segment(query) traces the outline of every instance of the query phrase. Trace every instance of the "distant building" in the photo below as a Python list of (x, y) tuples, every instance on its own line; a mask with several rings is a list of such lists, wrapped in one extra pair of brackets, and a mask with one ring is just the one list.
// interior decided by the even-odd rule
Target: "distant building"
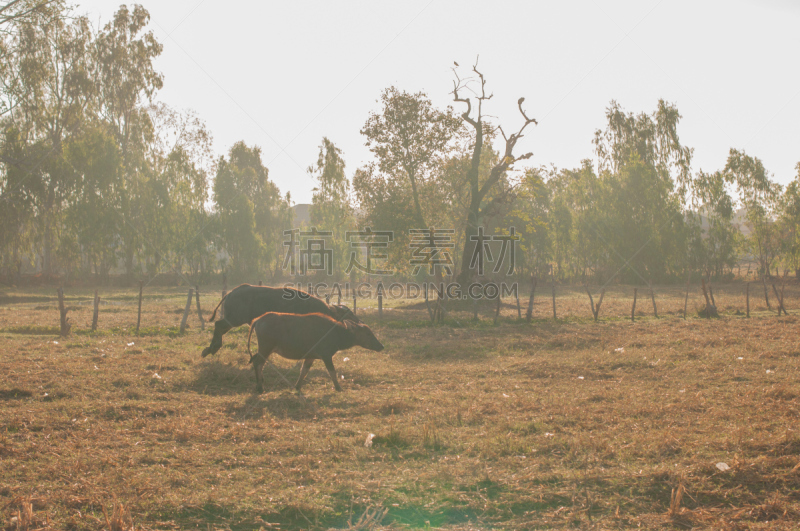
[(313, 206), (312, 204), (296, 204), (291, 207), (294, 214), (294, 226), (299, 227), (304, 225), (309, 227), (311, 223), (311, 210)]

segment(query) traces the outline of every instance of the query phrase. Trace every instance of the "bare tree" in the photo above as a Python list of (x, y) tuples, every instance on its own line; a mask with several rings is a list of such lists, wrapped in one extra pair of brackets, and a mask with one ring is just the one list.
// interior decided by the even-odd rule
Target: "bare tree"
[[(477, 243), (472, 237), (478, 235), (478, 230), (483, 218), (491, 206), (482, 204), (491, 189), (496, 185), (515, 162), (532, 157), (531, 151), (515, 158), (513, 151), (519, 139), (523, 137), (523, 132), (528, 125), (539, 123), (533, 118), (528, 117), (522, 106), (525, 97), (518, 98), (518, 107), (524, 121), (516, 132), (506, 135), (501, 126), (497, 127), (505, 142), (505, 148), (498, 163), (493, 165), (488, 176), (484, 182), (480, 183), (480, 164), (487, 124), (484, 122), (483, 103), (491, 99), (493, 94), (486, 95), (486, 81), (484, 75), (478, 70), (477, 61), (472, 70), (478, 77), (480, 85), (473, 98), (460, 96), (468, 89), (469, 79), (461, 79), (454, 67), (453, 71), (455, 75), (453, 94), (454, 101), (466, 104), (466, 109), (461, 117), (475, 129), (475, 142), (472, 150), (471, 165), (466, 178), (470, 196), (466, 222), (465, 241), (461, 264), (461, 270), (457, 278), (459, 283), (466, 284), (474, 274), (470, 268), (471, 258)], [(472, 99), (476, 100), (474, 116)]]

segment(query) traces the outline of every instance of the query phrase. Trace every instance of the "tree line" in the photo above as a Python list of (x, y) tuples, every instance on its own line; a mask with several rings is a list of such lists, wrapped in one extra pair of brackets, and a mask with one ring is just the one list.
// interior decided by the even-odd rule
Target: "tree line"
[[(474, 260), (482, 232), (517, 236), (516, 273), (581, 281), (664, 282), (694, 273), (720, 277), (748, 262), (761, 277), (775, 274), (777, 268), (800, 270), (800, 173), (785, 189), (774, 181), (759, 159), (732, 148), (725, 167), (711, 173), (692, 169), (692, 149), (682, 144), (677, 131), (681, 117), (676, 106), (660, 100), (654, 112), (633, 114), (610, 102), (605, 128), (594, 133), (593, 152), (577, 168), (529, 167), (525, 131), (537, 125), (519, 98), (515, 124), (492, 123), (484, 112), (493, 102), (484, 76), (476, 63), (471, 69), (453, 68), (452, 106), (437, 108), (425, 93), (409, 93), (395, 87), (385, 89), (359, 132), (374, 158), (347, 177), (343, 153), (329, 138), (323, 138), (317, 159), (307, 169), (316, 182), (309, 221), (298, 247), (320, 246), (309, 226), (331, 233), (323, 238), (335, 276), (364, 275), (363, 269), (352, 268), (350, 234), (367, 228), (393, 232), (393, 239), (374, 255), (383, 268), (411, 277), (414, 230), (447, 229), (447, 247), (427, 255), (443, 258), (434, 274), (465, 282), (475, 277)], [(107, 280), (120, 267), (126, 279), (151, 278), (168, 271), (195, 284), (225, 272), (235, 279), (287, 279), (287, 231), (296, 228), (290, 194), (282, 194), (270, 177), (258, 147), (236, 142), (222, 158), (213, 156), (211, 132), (195, 113), (173, 109), (155, 100), (165, 81), (153, 64), (164, 48), (147, 29), (150, 14), (140, 5), (120, 7), (109, 22), (98, 29), (58, 0), (16, 0), (0, 11), (0, 276), (18, 283), (25, 267), (37, 262), (43, 274)], [(297, 275), (323, 274), (302, 260)]]

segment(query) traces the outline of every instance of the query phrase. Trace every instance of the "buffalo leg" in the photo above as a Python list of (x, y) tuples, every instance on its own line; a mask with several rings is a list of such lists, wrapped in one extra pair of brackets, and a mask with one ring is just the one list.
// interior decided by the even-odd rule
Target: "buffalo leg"
[(295, 386), (296, 390), (299, 391), (303, 382), (313, 363), (314, 359), (312, 358), (307, 358), (303, 361), (303, 365), (299, 377)]
[(334, 384), (335, 389), (341, 393), (342, 389), (338, 382), (335, 368), (332, 361), (332, 357), (324, 357), (323, 360), (331, 378)]
[(210, 354), (214, 354), (222, 347), (222, 336), (233, 328), (225, 319), (216, 321), (215, 326), (214, 334), (210, 345), (202, 351), (202, 357), (205, 357)]

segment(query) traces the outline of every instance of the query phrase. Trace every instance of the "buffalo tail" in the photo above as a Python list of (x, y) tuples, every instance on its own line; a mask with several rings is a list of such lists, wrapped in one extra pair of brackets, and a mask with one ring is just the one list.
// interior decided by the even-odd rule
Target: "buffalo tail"
[(212, 314), (208, 320), (208, 322), (213, 322), (217, 311), (222, 304), (226, 298), (228, 294), (226, 294), (220, 301), (218, 304), (215, 308)]

